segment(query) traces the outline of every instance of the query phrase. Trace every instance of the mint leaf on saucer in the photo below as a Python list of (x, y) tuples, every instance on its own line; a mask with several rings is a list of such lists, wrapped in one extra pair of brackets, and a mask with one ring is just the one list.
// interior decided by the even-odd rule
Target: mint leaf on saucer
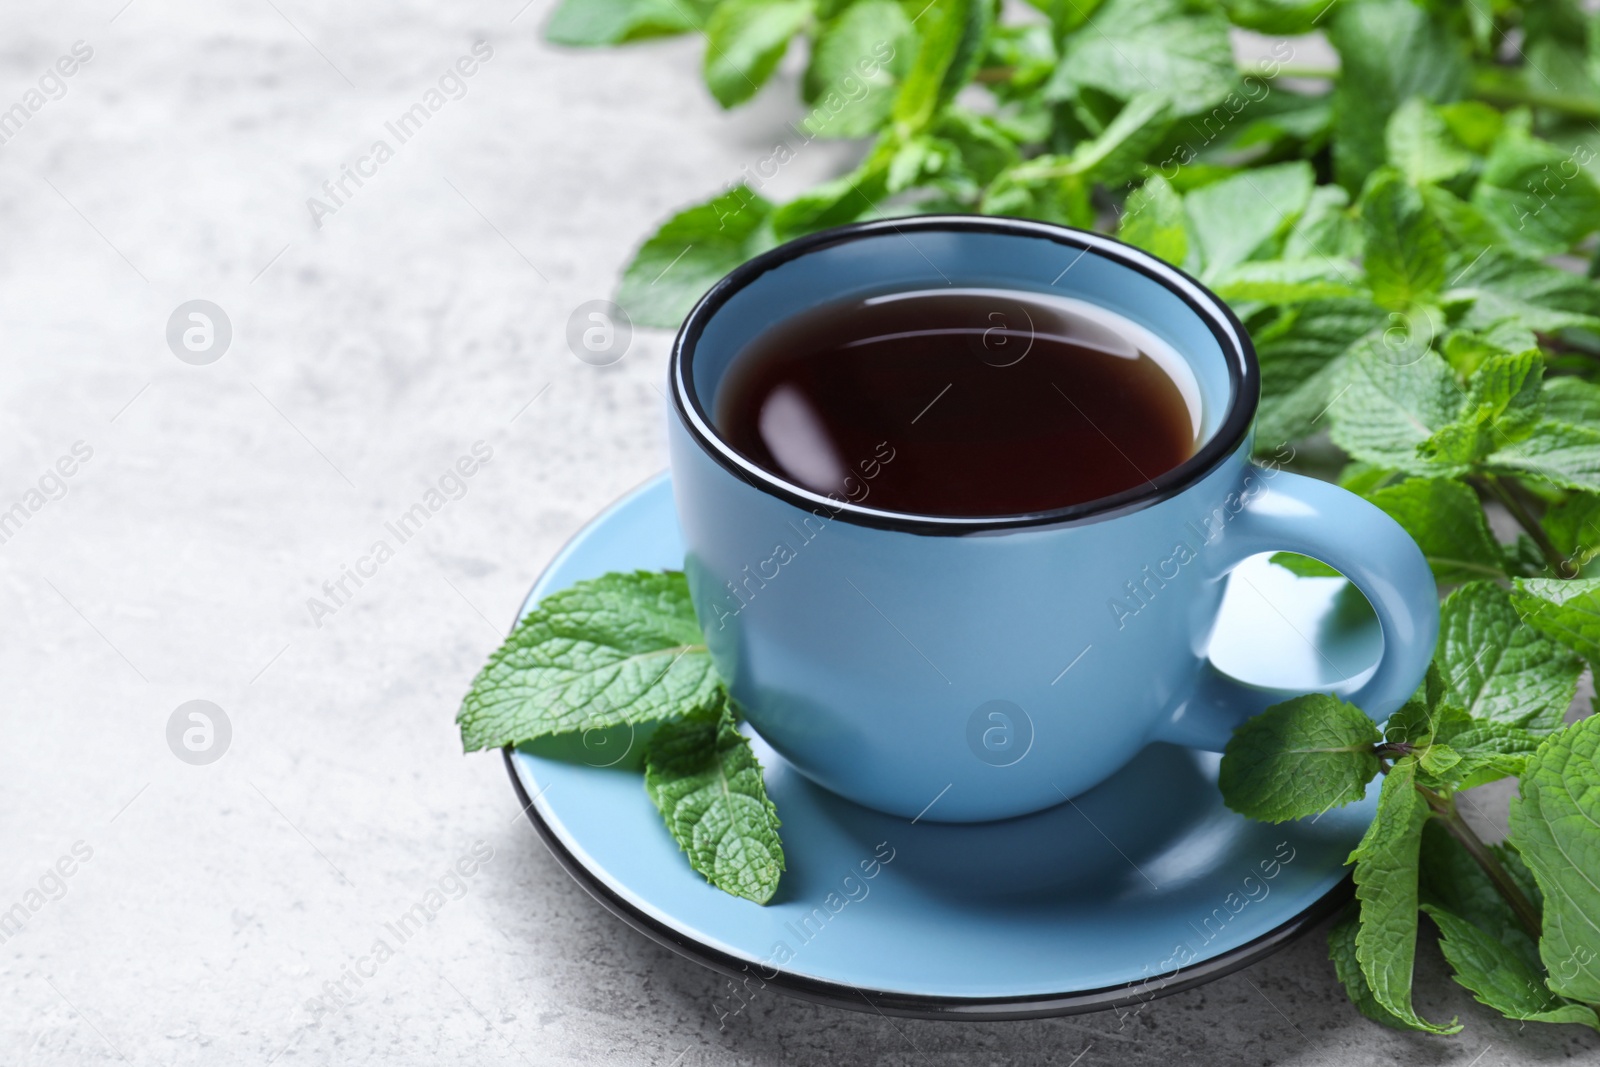
[(648, 723), (675, 719), (716, 704), (720, 686), (697, 621), (683, 572), (615, 573), (577, 584), (547, 597), (521, 621), (475, 679), (457, 715), (466, 752), (518, 743), (542, 737), (631, 723)]
[(646, 749), (645, 785), (650, 798), (662, 814), (669, 831), (688, 857), (692, 867), (718, 888), (762, 905), (771, 900), (786, 864), (778, 834), (779, 821), (775, 807), (767, 797), (761, 769), (746, 738), (738, 732), (730, 704), (723, 697), (715, 708), (658, 728)]
[(1466, 584), (1453, 592), (1441, 606), (1440, 636), (1435, 659), (1446, 681), (1447, 698), (1465, 709), (1472, 718), (1538, 732), (1557, 728), (1573, 701), (1584, 661), (1546, 635), (1525, 624), (1511, 595), (1490, 581)]
[(1519, 795), (1510, 802), (1510, 837), (1537, 881), (1544, 900), (1540, 955), (1547, 972), (1549, 988), (1558, 994), (1589, 1004), (1600, 1004), (1600, 837), (1594, 830), (1600, 823), (1600, 717), (1589, 717), (1546, 738), (1521, 777)]
[(1443, 933), (1440, 948), (1458, 983), (1470, 991), (1479, 1002), (1511, 1019), (1585, 1025), (1600, 1030), (1600, 1019), (1592, 1008), (1563, 999), (1550, 992), (1542, 976), (1517, 952), (1465, 920), (1440, 907), (1426, 904), (1422, 907)]
[(1377, 1003), (1409, 1028), (1435, 1033), (1454, 1033), (1462, 1027), (1455, 1021), (1442, 1028), (1419, 1017), (1412, 1006), (1411, 997), (1418, 928), (1418, 897), (1419, 847), (1429, 808), (1415, 787), (1417, 762), (1409, 756), (1394, 763), (1384, 781), (1375, 818), (1351, 856), (1360, 911), (1360, 927), (1356, 935), (1356, 959)]
[(1328, 694), (1309, 694), (1273, 706), (1239, 726), (1225, 749), (1218, 782), (1227, 806), (1255, 820), (1278, 822), (1305, 817), (1360, 799), (1381, 767), (1373, 747), (1383, 739), (1377, 726), (1362, 710)]

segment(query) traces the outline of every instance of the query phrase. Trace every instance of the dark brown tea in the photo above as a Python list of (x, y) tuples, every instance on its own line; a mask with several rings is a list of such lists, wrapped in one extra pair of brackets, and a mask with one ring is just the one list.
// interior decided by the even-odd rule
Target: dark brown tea
[(885, 510), (943, 516), (1001, 516), (1043, 511), (1109, 496), (1144, 484), (1193, 455), (1200, 429), (1198, 389), (1187, 363), (1154, 335), (1117, 315), (1072, 299), (998, 291), (945, 289), (892, 294), (822, 307), (775, 324), (739, 352), (717, 394), (714, 421), (725, 440), (755, 463), (799, 486)]

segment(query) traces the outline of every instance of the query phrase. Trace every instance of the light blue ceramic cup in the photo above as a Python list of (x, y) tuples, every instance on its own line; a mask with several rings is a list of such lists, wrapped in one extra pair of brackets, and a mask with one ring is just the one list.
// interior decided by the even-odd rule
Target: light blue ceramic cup
[[(1154, 740), (1220, 751), (1235, 724), (1286, 694), (1244, 685), (1211, 668), (1206, 654), (1228, 573), (1252, 554), (1288, 550), (1323, 560), (1348, 576), (1372, 603), (1383, 632), (1380, 663), (1338, 690), (1382, 722), (1418, 687), (1435, 646), (1438, 624), (1437, 589), (1421, 552), (1401, 527), (1374, 506), (1332, 485), (1251, 462), (1260, 373), (1250, 340), (1226, 306), (1189, 276), (1141, 251), (1096, 234), (1020, 219), (932, 216), (865, 223), (801, 238), (745, 263), (711, 289), (686, 319), (671, 355), (671, 464), (692, 595), (714, 662), (759, 733), (804, 775), (837, 794), (888, 813), (944, 821), (978, 821), (1021, 815), (1060, 803), (1103, 781)], [(1190, 366), (1201, 399), (1201, 446), (1192, 458), (1146, 484), (1109, 498), (1035, 514), (988, 518), (938, 517), (874, 509), (870, 479), (889, 470), (862, 456), (854, 486), (830, 498), (793, 484), (749, 461), (721, 439), (709, 414), (731, 360), (759, 331), (825, 301), (948, 285), (1069, 296), (1109, 309), (1167, 342)]]

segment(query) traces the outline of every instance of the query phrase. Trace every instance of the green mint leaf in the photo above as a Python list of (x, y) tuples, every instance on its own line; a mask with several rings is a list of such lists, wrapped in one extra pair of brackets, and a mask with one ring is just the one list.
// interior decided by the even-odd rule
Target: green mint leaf
[(1461, 482), (1440, 478), (1414, 478), (1370, 493), (1367, 498), (1397, 521), (1419, 545), (1440, 584), (1453, 584), (1503, 574), (1504, 561), (1501, 549), (1493, 537), (1476, 494)]
[(681, 211), (662, 225), (644, 244), (624, 272), (617, 300), (637, 325), (676, 328), (699, 297), (722, 276), (774, 243), (767, 222), (773, 206), (742, 185), (707, 202)]
[(1490, 722), (1473, 724), (1460, 729), (1449, 738), (1449, 747), (1460, 758), (1440, 776), (1453, 789), (1468, 789), (1507, 777), (1520, 777), (1545, 735), (1527, 728)]
[(1277, 236), (1287, 232), (1308, 206), (1315, 178), (1309, 163), (1295, 162), (1257, 168), (1193, 190), (1184, 199), (1201, 255), (1203, 279), (1212, 280), (1255, 254)]
[(978, 114), (956, 106), (946, 108), (931, 129), (939, 144), (950, 149), (955, 159), (945, 165), (945, 171), (957, 170), (976, 187), (992, 182), (1001, 172), (1021, 161), (1015, 141), (1006, 134), (998, 121), (990, 116)]
[(1441, 605), (1440, 635), (1435, 660), (1446, 681), (1446, 698), (1463, 707), (1475, 720), (1545, 732), (1559, 726), (1575, 695), (1584, 661), (1546, 635), (1525, 624), (1512, 596), (1492, 582), (1478, 581), (1455, 590)]
[(1282, 305), (1321, 299), (1363, 297), (1368, 295), (1357, 271), (1345, 260), (1330, 258), (1304, 258), (1246, 262), (1234, 266), (1215, 278), (1211, 288), (1229, 302), (1256, 301)]
[(1361, 255), (1364, 243), (1364, 234), (1358, 221), (1351, 211), (1349, 194), (1338, 185), (1321, 185), (1314, 189), (1307, 207), (1286, 238), (1283, 253), (1283, 259), (1317, 259), (1328, 257), (1350, 259)]
[(1600, 188), (1570, 152), (1519, 131), (1501, 138), (1489, 156), (1472, 195), (1472, 203), (1498, 226), (1508, 243), (1522, 253), (1537, 257), (1563, 252), (1600, 227)]
[(1314, 301), (1284, 309), (1269, 326), (1252, 331), (1262, 369), (1262, 397), (1256, 439), (1273, 446), (1300, 438), (1329, 424), (1328, 412), (1341, 401), (1346, 372), (1341, 357), (1356, 341), (1384, 327), (1389, 316), (1365, 300)]
[(1450, 266), (1447, 299), (1471, 299), (1472, 305), (1461, 325), (1472, 329), (1488, 329), (1509, 319), (1535, 331), (1553, 332), (1572, 327), (1600, 328), (1600, 286), (1580, 275), (1513, 254), (1498, 247), (1499, 237), (1491, 237), (1474, 248), (1463, 249)]
[[(1441, 907), (1466, 920), (1522, 957), (1525, 964), (1532, 967), (1539, 966), (1537, 946), (1524, 930), (1515, 913), (1482, 867), (1439, 821), (1431, 819), (1424, 829), (1421, 849), (1419, 889), (1423, 903)], [(1497, 857), (1519, 883), (1518, 874), (1525, 874), (1515, 853), (1505, 846), (1491, 846)], [(1536, 887), (1529, 898), (1537, 904)]]
[(1235, 25), (1273, 36), (1294, 36), (1310, 33), (1317, 29), (1322, 18), (1327, 12), (1327, 0), (1223, 0), (1223, 5), (1230, 21)]
[(1553, 420), (1537, 423), (1527, 438), (1502, 448), (1492, 456), (1492, 465), (1514, 474), (1540, 478), (1562, 488), (1593, 491), (1600, 490), (1600, 429), (1574, 426)]
[(1287, 570), (1300, 577), (1341, 577), (1340, 572), (1322, 562), (1311, 557), (1289, 552), (1279, 552), (1270, 556), (1270, 562)]
[(1551, 993), (1539, 971), (1529, 965), (1519, 953), (1465, 920), (1438, 906), (1423, 904), (1423, 909), (1438, 926), (1442, 934), (1440, 948), (1458, 983), (1471, 992), (1477, 1001), (1511, 1019), (1555, 1023), (1575, 1023), (1600, 1030), (1600, 1019), (1592, 1008), (1557, 997)]
[(564, 0), (545, 25), (544, 38), (553, 43), (572, 46), (597, 46), (681, 33), (701, 28), (709, 5), (698, 0)]
[(1095, 13), (1090, 26), (1067, 37), (1053, 78), (1046, 88), (1047, 98), (1064, 101), (1092, 89), (1123, 100), (1151, 91), (1165, 92), (1180, 114), (1195, 114), (1207, 110), (1235, 89), (1237, 78), (1227, 20), (1211, 7), (1178, 0), (1105, 0)]
[(1546, 416), (1556, 422), (1593, 429), (1600, 428), (1600, 385), (1573, 377), (1563, 377), (1550, 380), (1544, 392)]
[(1341, 74), (1333, 92), (1334, 116), (1333, 157), (1338, 181), (1352, 191), (1359, 189), (1370, 173), (1383, 163), (1386, 151), (1385, 132), (1391, 113), (1412, 96), (1443, 103), (1458, 98), (1466, 87), (1468, 74), (1466, 51), (1459, 38), (1411, 0), (1370, 0), (1362, 3), (1339, 3), (1326, 20), (1330, 40), (1340, 55)]
[(1306, 817), (1361, 799), (1380, 766), (1372, 747), (1383, 739), (1379, 729), (1363, 711), (1328, 694), (1309, 694), (1273, 706), (1237, 727), (1224, 752), (1218, 782), (1227, 806), (1255, 820), (1277, 822)]
[(962, 84), (970, 77), (973, 64), (981, 57), (981, 44), (988, 25), (989, 5), (979, 0), (945, 0), (926, 9), (916, 20), (921, 37), (917, 54), (892, 105), (891, 115), (902, 136), (908, 137), (925, 129)]
[(1408, 1027), (1434, 1033), (1454, 1033), (1461, 1028), (1457, 1022), (1441, 1027), (1420, 1018), (1412, 1007), (1411, 996), (1418, 927), (1418, 887), (1421, 832), (1427, 817), (1427, 805), (1415, 788), (1416, 761), (1409, 757), (1395, 761), (1381, 787), (1377, 815), (1348, 861), (1353, 862), (1361, 922), (1356, 937), (1356, 959), (1377, 1003)]
[(645, 786), (651, 800), (662, 814), (669, 831), (688, 857), (691, 867), (720, 889), (763, 905), (775, 894), (785, 861), (778, 833), (779, 821), (775, 807), (767, 797), (761, 769), (746, 738), (739, 733), (730, 707), (724, 702), (709, 713), (662, 725), (653, 735), (646, 751)]
[(1524, 621), (1571, 649), (1590, 662), (1600, 662), (1600, 579), (1579, 579), (1517, 578), (1510, 597)]
[(1379, 1004), (1361, 969), (1357, 956), (1356, 940), (1360, 928), (1359, 909), (1352, 904), (1330, 930), (1328, 940), (1330, 960), (1353, 1005), (1368, 1019), (1398, 1030), (1413, 1029), (1408, 1023)]
[(1362, 198), (1362, 216), (1369, 230), (1362, 262), (1376, 303), (1389, 309), (1404, 310), (1435, 295), (1445, 284), (1448, 253), (1440, 229), (1430, 218), (1421, 196), (1397, 171), (1383, 170), (1375, 173)]
[(891, 0), (865, 0), (850, 5), (821, 27), (802, 81), (803, 99), (814, 107), (803, 124), (807, 132), (826, 138), (851, 138), (869, 135), (887, 121), (900, 80), (909, 68), (917, 47), (916, 32), (903, 6)]
[(1600, 1004), (1600, 837), (1595, 828), (1600, 825), (1600, 716), (1590, 716), (1546, 738), (1521, 778), (1519, 795), (1511, 800), (1510, 835), (1538, 884), (1544, 899), (1542, 933), (1539, 946), (1549, 988), (1560, 995), (1589, 1004)]
[(1181, 197), (1164, 177), (1158, 175), (1152, 177), (1130, 194), (1125, 202), (1119, 223), (1118, 238), (1173, 264), (1182, 266), (1188, 257), (1190, 244), (1187, 218)]
[(1396, 168), (1412, 183), (1442, 182), (1462, 174), (1474, 164), (1475, 156), (1461, 144), (1440, 112), (1420, 98), (1414, 97), (1405, 101), (1390, 117), (1386, 131), (1386, 146), (1389, 163)]
[(924, 147), (919, 141), (904, 145), (884, 136), (854, 171), (820, 185), (784, 204), (773, 212), (771, 222), (777, 241), (786, 241), (811, 232), (851, 222), (876, 213), (880, 202), (889, 195), (891, 168), (897, 156), (906, 153), (919, 159)]
[(520, 622), (474, 680), (457, 716), (466, 752), (562, 734), (619, 725), (657, 722), (682, 717), (716, 702), (719, 685), (681, 572), (614, 573), (577, 584), (547, 597)]
[(705, 81), (713, 96), (722, 107), (730, 108), (753, 97), (775, 71), (792, 38), (812, 15), (814, 8), (812, 0), (722, 0), (711, 16), (706, 27), (707, 45), (703, 67)]
[(1573, 566), (1580, 567), (1600, 554), (1600, 493), (1573, 492), (1560, 502), (1550, 507), (1541, 518), (1541, 524), (1559, 551), (1572, 562)]
[(1435, 432), (1419, 449), (1422, 455), (1450, 465), (1471, 465), (1500, 448), (1525, 439), (1533, 432), (1543, 410), (1541, 387), (1544, 365), (1540, 352), (1535, 348), (1520, 353), (1492, 356), (1482, 362), (1470, 381), (1467, 402), (1453, 422)]
[(1099, 136), (1076, 147), (1070, 157), (1073, 170), (1108, 185), (1120, 184), (1140, 173), (1145, 167), (1145, 158), (1163, 142), (1172, 123), (1172, 110), (1169, 98), (1162, 93), (1148, 92), (1130, 98)]
[(1419, 474), (1458, 474), (1460, 468), (1419, 453), (1419, 449), (1439, 430), (1455, 421), (1465, 402), (1450, 366), (1434, 351), (1389, 346), (1382, 338), (1369, 338), (1353, 346), (1344, 362), (1347, 387), (1330, 408), (1332, 439), (1354, 457), (1393, 469)]

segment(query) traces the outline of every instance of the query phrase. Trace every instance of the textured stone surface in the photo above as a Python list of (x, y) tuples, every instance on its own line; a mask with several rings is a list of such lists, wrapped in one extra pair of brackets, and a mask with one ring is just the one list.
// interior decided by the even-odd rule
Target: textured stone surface
[[(80, 440), (93, 456), (0, 547), (0, 662), (8, 742), (0, 750), (0, 910), (44, 884), (52, 896), (0, 945), (0, 1061), (8, 1065), (353, 1063), (622, 1064), (914, 1063), (1331, 1064), (1560, 1062), (1594, 1055), (1593, 1035), (1492, 1021), (1423, 957), (1421, 1008), (1433, 1017), (1463, 1014), (1467, 1032), (1446, 1041), (1394, 1034), (1363, 1021), (1342, 999), (1315, 937), (1256, 967), (1118, 1020), (1113, 1014), (994, 1026), (909, 1023), (819, 1008), (767, 993), (720, 1032), (713, 1006), (721, 981), (624, 929), (574, 886), (522, 822), (498, 756), (461, 757), (451, 719), (459, 697), (540, 568), (589, 515), (664, 465), (661, 380), (667, 338), (642, 333), (619, 365), (593, 369), (565, 349), (566, 318), (578, 303), (606, 295), (636, 239), (669, 210), (733, 179), (768, 152), (792, 94), (785, 86), (731, 117), (719, 114), (695, 81), (696, 41), (590, 54), (559, 53), (536, 40), (546, 2), (443, 0), (326, 4), (279, 0), (11, 0), (0, 17), (0, 110), (17, 101), (76, 40), (94, 56), (0, 148), (0, 510), (11, 507)], [(481, 38), (495, 51), (467, 86), (317, 229), (305, 203)], [(314, 1020), (306, 1006), (477, 843), (494, 854), (341, 1012)], [(318, 627), (306, 602), (343, 573), (478, 440), (494, 458)], [(231, 349), (207, 367), (180, 363), (164, 340), (172, 309), (194, 297), (215, 301), (233, 323)], [(166, 738), (173, 709), (194, 698), (216, 702), (233, 727), (228, 752), (209, 766), (177, 759)], [(843, 165), (839, 152), (814, 145), (779, 176), (779, 195)]]

